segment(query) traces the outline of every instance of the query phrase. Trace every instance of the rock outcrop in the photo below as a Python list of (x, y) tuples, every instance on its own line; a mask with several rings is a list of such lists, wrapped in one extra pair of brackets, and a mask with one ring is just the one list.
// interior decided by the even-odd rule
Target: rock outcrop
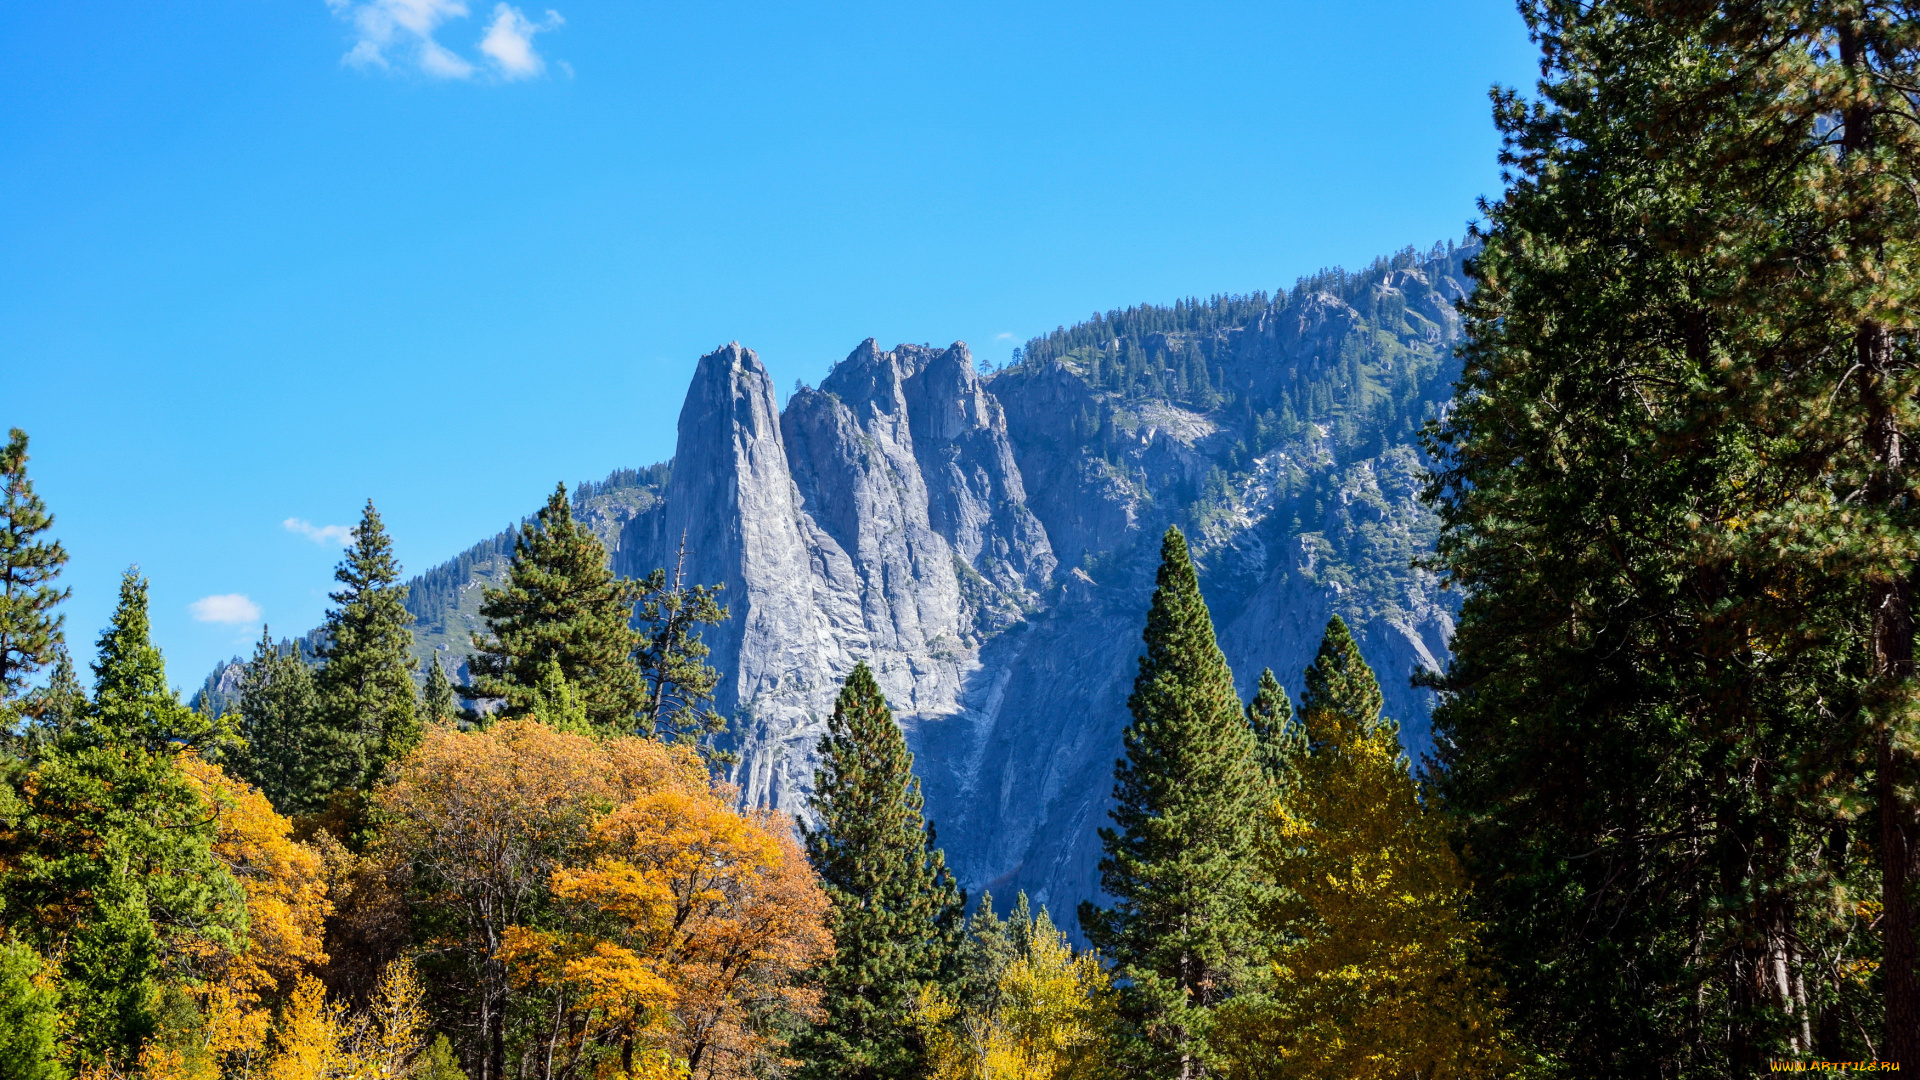
[[(634, 576), (675, 563), (684, 537), (689, 579), (724, 584), (732, 618), (708, 634), (739, 761), (734, 777), (746, 801), (804, 815), (819, 740), (841, 679), (857, 660), (869, 662), (910, 738), (942, 847), (971, 892), (1024, 890), (1062, 915), (1097, 892), (1099, 847), (1161, 531), (1177, 522), (1190, 532), (1224, 650), (1248, 692), (1264, 666), (1294, 687), (1332, 611), (1349, 617), (1413, 754), (1426, 749), (1430, 699), (1408, 677), (1444, 663), (1453, 611), (1431, 575), (1410, 565), (1431, 547), (1435, 522), (1417, 498), (1420, 462), (1404, 441), (1356, 458), (1323, 425), (1245, 462), (1246, 438), (1231, 410), (1203, 413), (1169, 400), (1105, 393), (1077, 360), (1024, 365), (983, 381), (962, 343), (943, 350), (864, 341), (816, 389), (800, 388), (780, 411), (764, 366), (735, 343), (701, 358), (681, 416), (671, 479), (659, 503), (624, 524), (615, 566)], [(1330, 293), (1298, 297), (1202, 342), (1160, 333), (1148, 349), (1205, 350), (1249, 418), (1281, 406), (1293, 386), (1336, 379), (1387, 309), (1409, 352), (1372, 357), (1367, 379), (1392, 379), (1395, 363), (1440, 363), (1459, 332), (1447, 289), (1405, 269), (1379, 275), (1372, 286), (1375, 320)], [(1097, 415), (1098, 435), (1073, 419)]]
[[(1362, 276), (1331, 272), (1283, 297), (1207, 301), (1111, 316), (1040, 340), (1046, 351), (984, 380), (962, 343), (943, 349), (863, 341), (816, 389), (799, 389), (781, 410), (765, 367), (737, 343), (701, 358), (687, 393), (671, 465), (622, 471), (577, 493), (575, 512), (610, 546), (615, 570), (630, 577), (680, 565), (687, 581), (721, 585), (732, 617), (708, 632), (743, 801), (804, 815), (822, 733), (843, 676), (861, 659), (872, 667), (910, 740), (942, 847), (970, 893), (1026, 891), (1070, 928), (1075, 904), (1098, 893), (1097, 858), (1161, 534), (1170, 523), (1187, 530), (1222, 645), (1245, 694), (1268, 666), (1294, 691), (1331, 612), (1349, 620), (1415, 758), (1429, 746), (1430, 697), (1409, 676), (1445, 662), (1455, 606), (1414, 560), (1431, 551), (1438, 524), (1418, 500), (1421, 466), (1411, 433), (1450, 396), (1465, 250), (1384, 260)], [(500, 581), (513, 545), (509, 530), (414, 580), (418, 652), (457, 665), (475, 628), (481, 586)], [(233, 693), (237, 663), (209, 677), (208, 699)]]

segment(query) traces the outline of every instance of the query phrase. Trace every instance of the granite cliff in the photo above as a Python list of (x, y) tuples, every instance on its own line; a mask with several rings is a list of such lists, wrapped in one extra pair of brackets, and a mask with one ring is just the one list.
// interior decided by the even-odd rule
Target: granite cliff
[[(1365, 273), (1323, 272), (1285, 292), (1114, 311), (1028, 343), (1005, 370), (981, 374), (962, 342), (944, 349), (864, 341), (815, 388), (799, 388), (781, 409), (767, 371), (751, 350), (733, 343), (700, 359), (685, 401), (671, 464), (621, 474), (579, 492), (578, 511), (608, 544), (616, 571), (635, 576), (672, 564), (684, 540), (690, 580), (723, 584), (733, 618), (709, 632), (743, 800), (803, 814), (820, 736), (842, 677), (860, 659), (872, 666), (911, 741), (941, 845), (970, 893), (1024, 891), (1063, 914), (1097, 892), (1099, 844), (1161, 532), (1176, 523), (1190, 535), (1222, 645), (1245, 692), (1267, 666), (1293, 691), (1331, 612), (1352, 624), (1413, 755), (1427, 749), (1430, 699), (1409, 677), (1445, 661), (1454, 605), (1414, 560), (1431, 549), (1437, 523), (1419, 501), (1418, 426), (1444, 409), (1455, 373), (1464, 250), (1447, 247), (1380, 260)], [(415, 581), (421, 653), (459, 658), (482, 583), (498, 580), (511, 547), (504, 533)]]

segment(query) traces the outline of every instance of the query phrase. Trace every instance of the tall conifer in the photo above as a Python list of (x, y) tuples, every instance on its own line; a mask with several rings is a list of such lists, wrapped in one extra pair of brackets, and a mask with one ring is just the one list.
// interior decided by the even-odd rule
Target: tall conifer
[(160, 654), (149, 639), (146, 582), (130, 571), (122, 581), (119, 606), (98, 643), (94, 700), (79, 720), (58, 732), (20, 785), (7, 827), (0, 830), (0, 888), (12, 927), (45, 955), (60, 957), (64, 1006), (72, 1018), (72, 1045), (77, 1063), (129, 1062), (155, 1027), (158, 979), (172, 966), (185, 963), (195, 944), (231, 947), (247, 911), (238, 885), (213, 857), (214, 822), (178, 765), (181, 754), (218, 745), (222, 732), (180, 701), (168, 685)]
[(1284, 773), (1289, 756), (1298, 740), (1299, 733), (1292, 721), (1293, 713), (1287, 695), (1269, 668), (1263, 670), (1253, 698), (1246, 706), (1247, 721), (1255, 737), (1258, 759), (1264, 773), (1270, 781), (1276, 780)]
[(923, 800), (906, 743), (868, 667), (862, 662), (849, 673), (820, 746), (821, 763), (810, 805), (819, 820), (816, 828), (803, 828), (806, 850), (832, 901), (830, 920), (837, 953), (819, 973), (827, 1017), (800, 1042), (807, 1075), (822, 1080), (873, 1080), (914, 1077), (920, 1070), (922, 1049), (911, 1020), (920, 986), (947, 973), (958, 943), (963, 902), (922, 813)]
[(332, 789), (366, 789), (377, 779), (385, 763), (402, 755), (418, 741), (420, 729), (412, 671), (412, 616), (406, 609), (407, 586), (398, 583), (401, 570), (377, 510), (369, 499), (351, 545), (334, 573), (342, 589), (329, 595), (336, 606), (327, 613), (320, 656), (324, 664), (316, 678), (322, 719), (330, 737), (325, 749)]
[(228, 756), (230, 771), (259, 788), (282, 814), (310, 814), (323, 806), (329, 793), (322, 754), (327, 750), (319, 717), (313, 672), (297, 650), (282, 654), (263, 625), (262, 636), (242, 675), (239, 697), (239, 731), (245, 745)]
[(1216, 638), (1184, 537), (1177, 528), (1169, 528), (1143, 637), (1146, 648), (1129, 702), (1133, 720), (1123, 735), (1126, 757), (1115, 763), (1115, 829), (1102, 829), (1102, 887), (1117, 903), (1107, 910), (1083, 902), (1079, 920), (1090, 941), (1117, 962), (1120, 975), (1130, 981), (1123, 1006), (1146, 1033), (1149, 1072), (1186, 1078), (1205, 1074), (1204, 1036), (1209, 1010), (1232, 994), (1250, 949), (1251, 853), (1264, 787), (1253, 737)]
[(440, 657), (435, 656), (421, 695), (421, 714), (424, 722), (429, 724), (453, 722), (459, 715), (454, 689)]
[(54, 522), (26, 473), (28, 437), (21, 429), (11, 429), (8, 443), (0, 449), (0, 711), (21, 692), (34, 672), (54, 660), (62, 645), (64, 616), (53, 615), (51, 610), (71, 592), (53, 585), (68, 557), (60, 543), (41, 538)]
[(603, 730), (632, 731), (648, 696), (633, 656), (641, 640), (629, 623), (640, 591), (634, 582), (618, 578), (609, 570), (606, 550), (592, 532), (574, 522), (566, 487), (560, 484), (533, 521), (522, 524), (505, 586), (485, 590), (479, 614), (488, 620), (488, 632), (474, 634), (469, 697), (503, 699), (509, 712), (519, 716), (533, 710), (550, 664), (555, 665), (590, 722)]
[(719, 760), (732, 760), (732, 754), (712, 752), (711, 740), (725, 729), (725, 719), (710, 706), (722, 675), (706, 661), (710, 651), (701, 638), (699, 627), (718, 624), (728, 619), (728, 609), (717, 601), (723, 585), (688, 585), (684, 578), (686, 548), (683, 536), (671, 584), (664, 570), (659, 568), (638, 584), (640, 600), (637, 613), (641, 631), (638, 662), (648, 692), (640, 730), (657, 738), (698, 743), (706, 753)]
[[(1456, 403), (1434, 435), (1441, 564), (1466, 596), (1435, 721), (1439, 790), (1459, 820), (1492, 944), (1504, 957), (1517, 1024), (1571, 1076), (1747, 1074), (1790, 1056), (1920, 1060), (1911, 872), (1917, 827), (1911, 569), (1920, 553), (1912, 434), (1920, 429), (1920, 363), (1910, 314), (1919, 307), (1920, 131), (1906, 118), (1920, 61), (1911, 6), (1839, 3), (1704, 4), (1528, 0), (1523, 7), (1542, 52), (1540, 101), (1503, 91), (1495, 101), (1511, 178), (1475, 258)], [(1858, 913), (1879, 908), (1870, 934)]]

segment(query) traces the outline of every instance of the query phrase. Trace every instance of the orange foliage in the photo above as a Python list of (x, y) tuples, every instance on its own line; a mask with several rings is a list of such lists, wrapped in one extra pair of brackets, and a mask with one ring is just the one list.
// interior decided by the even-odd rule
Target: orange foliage
[[(375, 797), (386, 821), (381, 841), (384, 851), (410, 868), (416, 887), (430, 893), (452, 919), (457, 939), (441, 942), (445, 952), (466, 958), (476, 992), (476, 1041), (488, 1046), (513, 991), (551, 991), (549, 1004), (559, 1013), (576, 1009), (580, 993), (598, 993), (594, 1010), (597, 1017), (618, 997), (610, 961), (601, 991), (575, 985), (566, 965), (576, 961), (559, 942), (534, 957), (522, 927), (548, 901), (554, 872), (574, 863), (594, 845), (595, 825), (608, 811), (647, 793), (710, 791), (706, 770), (691, 749), (635, 738), (597, 740), (528, 720), (501, 721), (477, 732), (434, 727)], [(654, 1001), (642, 968), (625, 970), (625, 1041), (634, 1043)], [(555, 1046), (540, 1057), (550, 1063), (566, 1058), (566, 1048)], [(561, 1076), (568, 1070), (563, 1064), (550, 1064), (546, 1075)], [(528, 967), (508, 978), (508, 960)], [(579, 1044), (575, 1065), (595, 1046)]]
[[(488, 1016), (504, 1013), (508, 991), (549, 1011), (547, 1045), (537, 1055), (542, 1076), (558, 1078), (614, 1067), (632, 1076), (674, 1060), (700, 1078), (750, 1076), (781, 1049), (769, 1022), (777, 1012), (808, 1019), (818, 1014), (818, 992), (803, 986), (804, 972), (830, 954), (826, 898), (786, 824), (769, 814), (744, 815), (730, 807), (731, 790), (715, 787), (691, 749), (638, 738), (593, 739), (530, 721), (504, 721), (479, 732), (433, 729), (377, 797), (388, 823), (382, 840), (414, 868), (417, 883), (459, 911), (463, 949), (474, 962)], [(556, 900), (559, 911), (534, 918)]]
[(183, 755), (182, 769), (208, 807), (218, 814), (213, 854), (243, 886), (247, 900), (249, 923), (245, 948), (237, 953), (203, 952), (212, 979), (243, 998), (289, 986), (310, 968), (327, 962), (323, 941), (325, 920), (332, 911), (320, 852), (293, 839), (291, 823), (256, 789), (194, 754)]
[(762, 1021), (777, 1011), (817, 1019), (819, 992), (802, 984), (801, 974), (832, 954), (825, 919), (829, 903), (788, 828), (771, 814), (741, 815), (712, 792), (664, 791), (640, 796), (614, 809), (595, 827), (600, 855), (587, 867), (556, 870), (552, 884), (556, 898), (573, 904), (581, 930), (568, 934), (525, 935), (518, 944), (538, 972), (552, 956), (572, 954), (563, 974), (583, 990), (582, 1008), (602, 1007), (607, 1019), (633, 1026), (643, 1010), (657, 1021), (647, 1033), (684, 1060), (695, 1077), (745, 1077), (780, 1049)]

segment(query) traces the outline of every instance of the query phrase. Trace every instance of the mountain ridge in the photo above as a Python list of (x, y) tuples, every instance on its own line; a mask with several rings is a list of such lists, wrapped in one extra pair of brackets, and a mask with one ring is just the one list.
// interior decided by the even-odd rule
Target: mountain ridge
[[(673, 460), (576, 493), (576, 513), (606, 542), (614, 570), (633, 577), (670, 563), (685, 536), (690, 580), (724, 584), (733, 619), (708, 633), (739, 763), (731, 773), (747, 802), (804, 814), (816, 741), (840, 680), (857, 659), (869, 662), (907, 732), (947, 858), (970, 891), (1022, 889), (1060, 911), (1096, 894), (1098, 848), (1160, 532), (1173, 523), (1188, 531), (1221, 642), (1244, 693), (1269, 665), (1292, 691), (1330, 613), (1348, 618), (1416, 757), (1428, 744), (1429, 693), (1408, 683), (1414, 671), (1444, 664), (1455, 604), (1413, 560), (1431, 549), (1438, 524), (1418, 499), (1421, 467), (1414, 434), (1450, 397), (1467, 248), (1405, 249), (1361, 272), (1322, 271), (1285, 292), (1115, 310), (1027, 342), (1006, 368), (982, 374), (965, 348), (861, 343), (814, 388), (801, 387), (781, 407), (759, 358), (736, 342), (703, 356), (690, 383)], [(511, 529), (414, 580), (419, 655), (463, 656), (481, 585), (498, 581), (511, 548)]]

